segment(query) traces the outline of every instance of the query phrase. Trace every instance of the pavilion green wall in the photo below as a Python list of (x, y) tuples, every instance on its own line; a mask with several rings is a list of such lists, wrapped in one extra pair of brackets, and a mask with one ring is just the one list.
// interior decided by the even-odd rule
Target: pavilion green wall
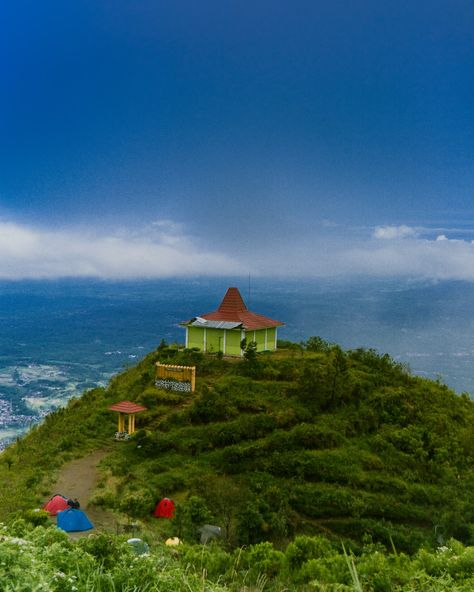
[(202, 351), (213, 353), (221, 351), (226, 355), (242, 356), (242, 352), (240, 348), (241, 339), (246, 338), (247, 342), (255, 341), (257, 345), (257, 351), (272, 351), (276, 350), (277, 328), (273, 327), (265, 329), (252, 330), (228, 329), (205, 328), (188, 326), (186, 329), (186, 346), (189, 348), (196, 348)]

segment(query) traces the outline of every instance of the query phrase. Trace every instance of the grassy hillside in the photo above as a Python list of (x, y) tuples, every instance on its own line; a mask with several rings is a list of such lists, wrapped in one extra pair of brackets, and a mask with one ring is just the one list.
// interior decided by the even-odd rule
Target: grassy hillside
[[(0, 463), (0, 480), (8, 485), (0, 491), (0, 517), (5, 518), (17, 509), (33, 507), (48, 495), (57, 470), (65, 461), (97, 448), (111, 449), (102, 466), (103, 475), (94, 502), (119, 514), (144, 520), (148, 529), (161, 535), (176, 534), (190, 542), (196, 541), (199, 526), (207, 522), (223, 527), (226, 548), (269, 541), (282, 550), (297, 535), (324, 535), (328, 540), (357, 551), (369, 540), (401, 551), (414, 552), (423, 544), (441, 544), (451, 536), (467, 544), (473, 542), (474, 506), (472, 499), (473, 484), (474, 405), (467, 396), (457, 396), (444, 385), (413, 376), (388, 356), (365, 350), (345, 352), (314, 337), (303, 346), (287, 343), (278, 353), (256, 356), (249, 347), (245, 360), (229, 360), (163, 345), (134, 367), (114, 378), (107, 389), (94, 389), (48, 417), (46, 421), (5, 452)], [(154, 366), (156, 361), (197, 365), (197, 391), (193, 394), (176, 394), (154, 387)], [(116, 418), (106, 407), (122, 399), (137, 401), (149, 409), (138, 416), (139, 431), (127, 442), (113, 443)], [(156, 500), (166, 495), (177, 502), (177, 518), (164, 524), (149, 517)]]

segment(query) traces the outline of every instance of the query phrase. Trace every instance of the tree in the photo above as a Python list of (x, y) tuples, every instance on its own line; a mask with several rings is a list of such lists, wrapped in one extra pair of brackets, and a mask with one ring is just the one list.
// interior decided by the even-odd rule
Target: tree
[(194, 542), (198, 540), (199, 530), (204, 524), (209, 523), (212, 519), (212, 514), (203, 498), (199, 496), (193, 495), (188, 500), (177, 507), (176, 514), (176, 523), (178, 527), (178, 535)]
[(247, 343), (246, 339), (243, 339), (240, 344), (243, 351), (243, 355), (244, 361), (243, 370), (246, 375), (252, 377), (256, 378), (260, 370), (260, 366), (257, 355), (257, 344), (254, 340)]
[(327, 364), (322, 364), (308, 363), (304, 365), (299, 382), (300, 386), (299, 391), (299, 398), (306, 404), (320, 408), (325, 407), (328, 396), (328, 387)]
[(311, 336), (307, 341), (302, 343), (306, 350), (312, 352), (328, 353), (334, 345), (318, 336)]
[(255, 364), (257, 360), (257, 343), (254, 341), (252, 341), (247, 344), (246, 345), (244, 351), (244, 358), (247, 362), (251, 364)]
[(206, 499), (207, 504), (213, 508), (213, 512), (219, 524), (223, 528), (224, 536), (228, 542), (231, 538), (231, 529), (236, 513), (238, 506), (245, 502), (245, 491), (236, 484), (234, 480), (227, 476), (221, 476), (210, 474), (196, 484), (196, 488), (201, 495)]

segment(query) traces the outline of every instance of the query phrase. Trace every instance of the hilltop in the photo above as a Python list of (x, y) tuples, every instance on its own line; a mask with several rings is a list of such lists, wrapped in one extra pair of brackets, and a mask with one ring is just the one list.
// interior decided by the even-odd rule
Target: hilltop
[[(316, 337), (301, 345), (283, 342), (276, 353), (255, 355), (249, 347), (244, 359), (229, 359), (163, 344), (138, 364), (112, 379), (108, 387), (90, 390), (52, 414), (2, 455), (0, 478), (9, 485), (0, 493), (0, 516), (4, 519), (14, 511), (34, 507), (48, 496), (63, 463), (99, 449), (108, 451), (100, 466), (101, 476), (91, 502), (110, 512), (117, 519), (142, 519), (152, 531), (179, 535), (190, 542), (196, 540), (197, 528), (204, 523), (221, 524), (227, 547), (269, 541), (282, 548), (297, 534), (322, 535), (358, 548), (366, 538), (413, 553), (422, 544), (441, 542), (452, 536), (465, 543), (471, 543), (474, 508), (471, 498), (474, 476), (472, 456), (474, 405), (466, 395), (458, 396), (442, 384), (411, 375), (407, 368), (371, 350), (344, 351)], [(175, 393), (155, 387), (155, 362), (197, 366), (196, 393)], [(116, 417), (107, 407), (124, 398), (148, 407), (138, 418), (138, 431), (126, 442), (114, 443)], [(149, 518), (156, 501), (166, 495), (177, 502), (177, 516), (172, 526)]]

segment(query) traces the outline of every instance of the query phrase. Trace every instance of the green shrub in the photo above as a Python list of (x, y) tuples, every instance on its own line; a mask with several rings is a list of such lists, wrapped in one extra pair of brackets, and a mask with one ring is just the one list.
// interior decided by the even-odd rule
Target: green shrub
[(231, 555), (223, 550), (216, 541), (212, 541), (206, 545), (186, 545), (181, 554), (180, 560), (183, 565), (191, 566), (194, 571), (201, 576), (205, 572), (209, 578), (216, 580), (222, 580), (227, 572), (229, 572), (233, 564), (233, 559)]
[(156, 491), (161, 491), (164, 495), (168, 495), (177, 491), (180, 491), (184, 489), (186, 484), (186, 477), (181, 471), (178, 470), (174, 471), (168, 471), (154, 476), (152, 483)]
[(199, 538), (199, 528), (212, 521), (212, 514), (204, 498), (194, 495), (176, 508), (175, 520), (180, 536), (191, 542), (196, 542)]
[(43, 510), (27, 510), (22, 513), (23, 518), (30, 524), (33, 526), (44, 526), (50, 523), (49, 513)]
[(341, 433), (325, 427), (303, 423), (291, 430), (290, 435), (292, 445), (296, 447), (303, 447), (307, 449), (311, 449), (334, 448), (342, 445), (348, 441)]
[(229, 474), (239, 473), (249, 469), (253, 466), (255, 468), (254, 464), (251, 462), (257, 457), (263, 455), (265, 451), (255, 444), (245, 446), (241, 445), (230, 446), (224, 449), (220, 455), (216, 457), (216, 462), (223, 472)]
[(302, 565), (311, 559), (318, 559), (328, 557), (334, 553), (331, 543), (326, 538), (315, 536), (311, 537), (303, 535), (299, 535), (289, 544), (285, 552), (286, 559), (288, 563), (290, 570), (294, 571), (300, 569)]
[(292, 573), (292, 579), (298, 583), (315, 582), (321, 585), (321, 590), (334, 591), (341, 592), (345, 591), (350, 592), (354, 590), (353, 586), (348, 586), (351, 582), (350, 574), (347, 565), (347, 561), (343, 554), (334, 552), (331, 556), (317, 559), (310, 559), (304, 563), (299, 571)]
[(306, 350), (311, 352), (328, 353), (334, 345), (318, 336), (312, 336), (305, 342), (301, 344)]
[(268, 578), (275, 578), (281, 571), (284, 565), (285, 554), (275, 549), (271, 543), (267, 542), (262, 542), (257, 544), (252, 545), (246, 549), (244, 549), (240, 555), (240, 562), (241, 566), (248, 571), (251, 582), (256, 582), (259, 576), (263, 574)]
[(97, 533), (84, 538), (79, 539), (78, 546), (96, 559), (107, 569), (113, 568), (116, 564), (122, 560), (122, 555), (126, 553), (132, 555), (132, 549), (124, 543), (112, 535), (104, 533)]
[(176, 444), (173, 438), (166, 434), (159, 432), (151, 432), (141, 429), (133, 434), (132, 439), (138, 448), (146, 455), (154, 455), (176, 449)]
[(295, 510), (314, 518), (342, 516), (350, 516), (354, 507), (359, 504), (360, 496), (346, 488), (334, 486), (328, 486), (308, 483), (295, 485), (295, 487), (291, 489), (289, 503)]
[(100, 507), (112, 509), (116, 508), (120, 504), (117, 499), (117, 495), (111, 491), (100, 491), (95, 493), (89, 501), (89, 503)]
[(205, 389), (202, 394), (195, 399), (188, 413), (192, 422), (197, 423), (207, 423), (217, 421), (229, 420), (236, 416), (238, 412), (230, 397), (229, 397), (215, 389)]
[(144, 517), (148, 515), (153, 511), (154, 505), (154, 496), (148, 491), (141, 491), (136, 493), (130, 493), (123, 497), (119, 503), (119, 507), (122, 512), (132, 517), (138, 518), (139, 517)]
[(239, 544), (247, 545), (254, 544), (265, 541), (271, 535), (273, 514), (270, 506), (264, 499), (257, 499), (252, 502), (245, 502), (238, 510), (236, 514), (236, 533)]

